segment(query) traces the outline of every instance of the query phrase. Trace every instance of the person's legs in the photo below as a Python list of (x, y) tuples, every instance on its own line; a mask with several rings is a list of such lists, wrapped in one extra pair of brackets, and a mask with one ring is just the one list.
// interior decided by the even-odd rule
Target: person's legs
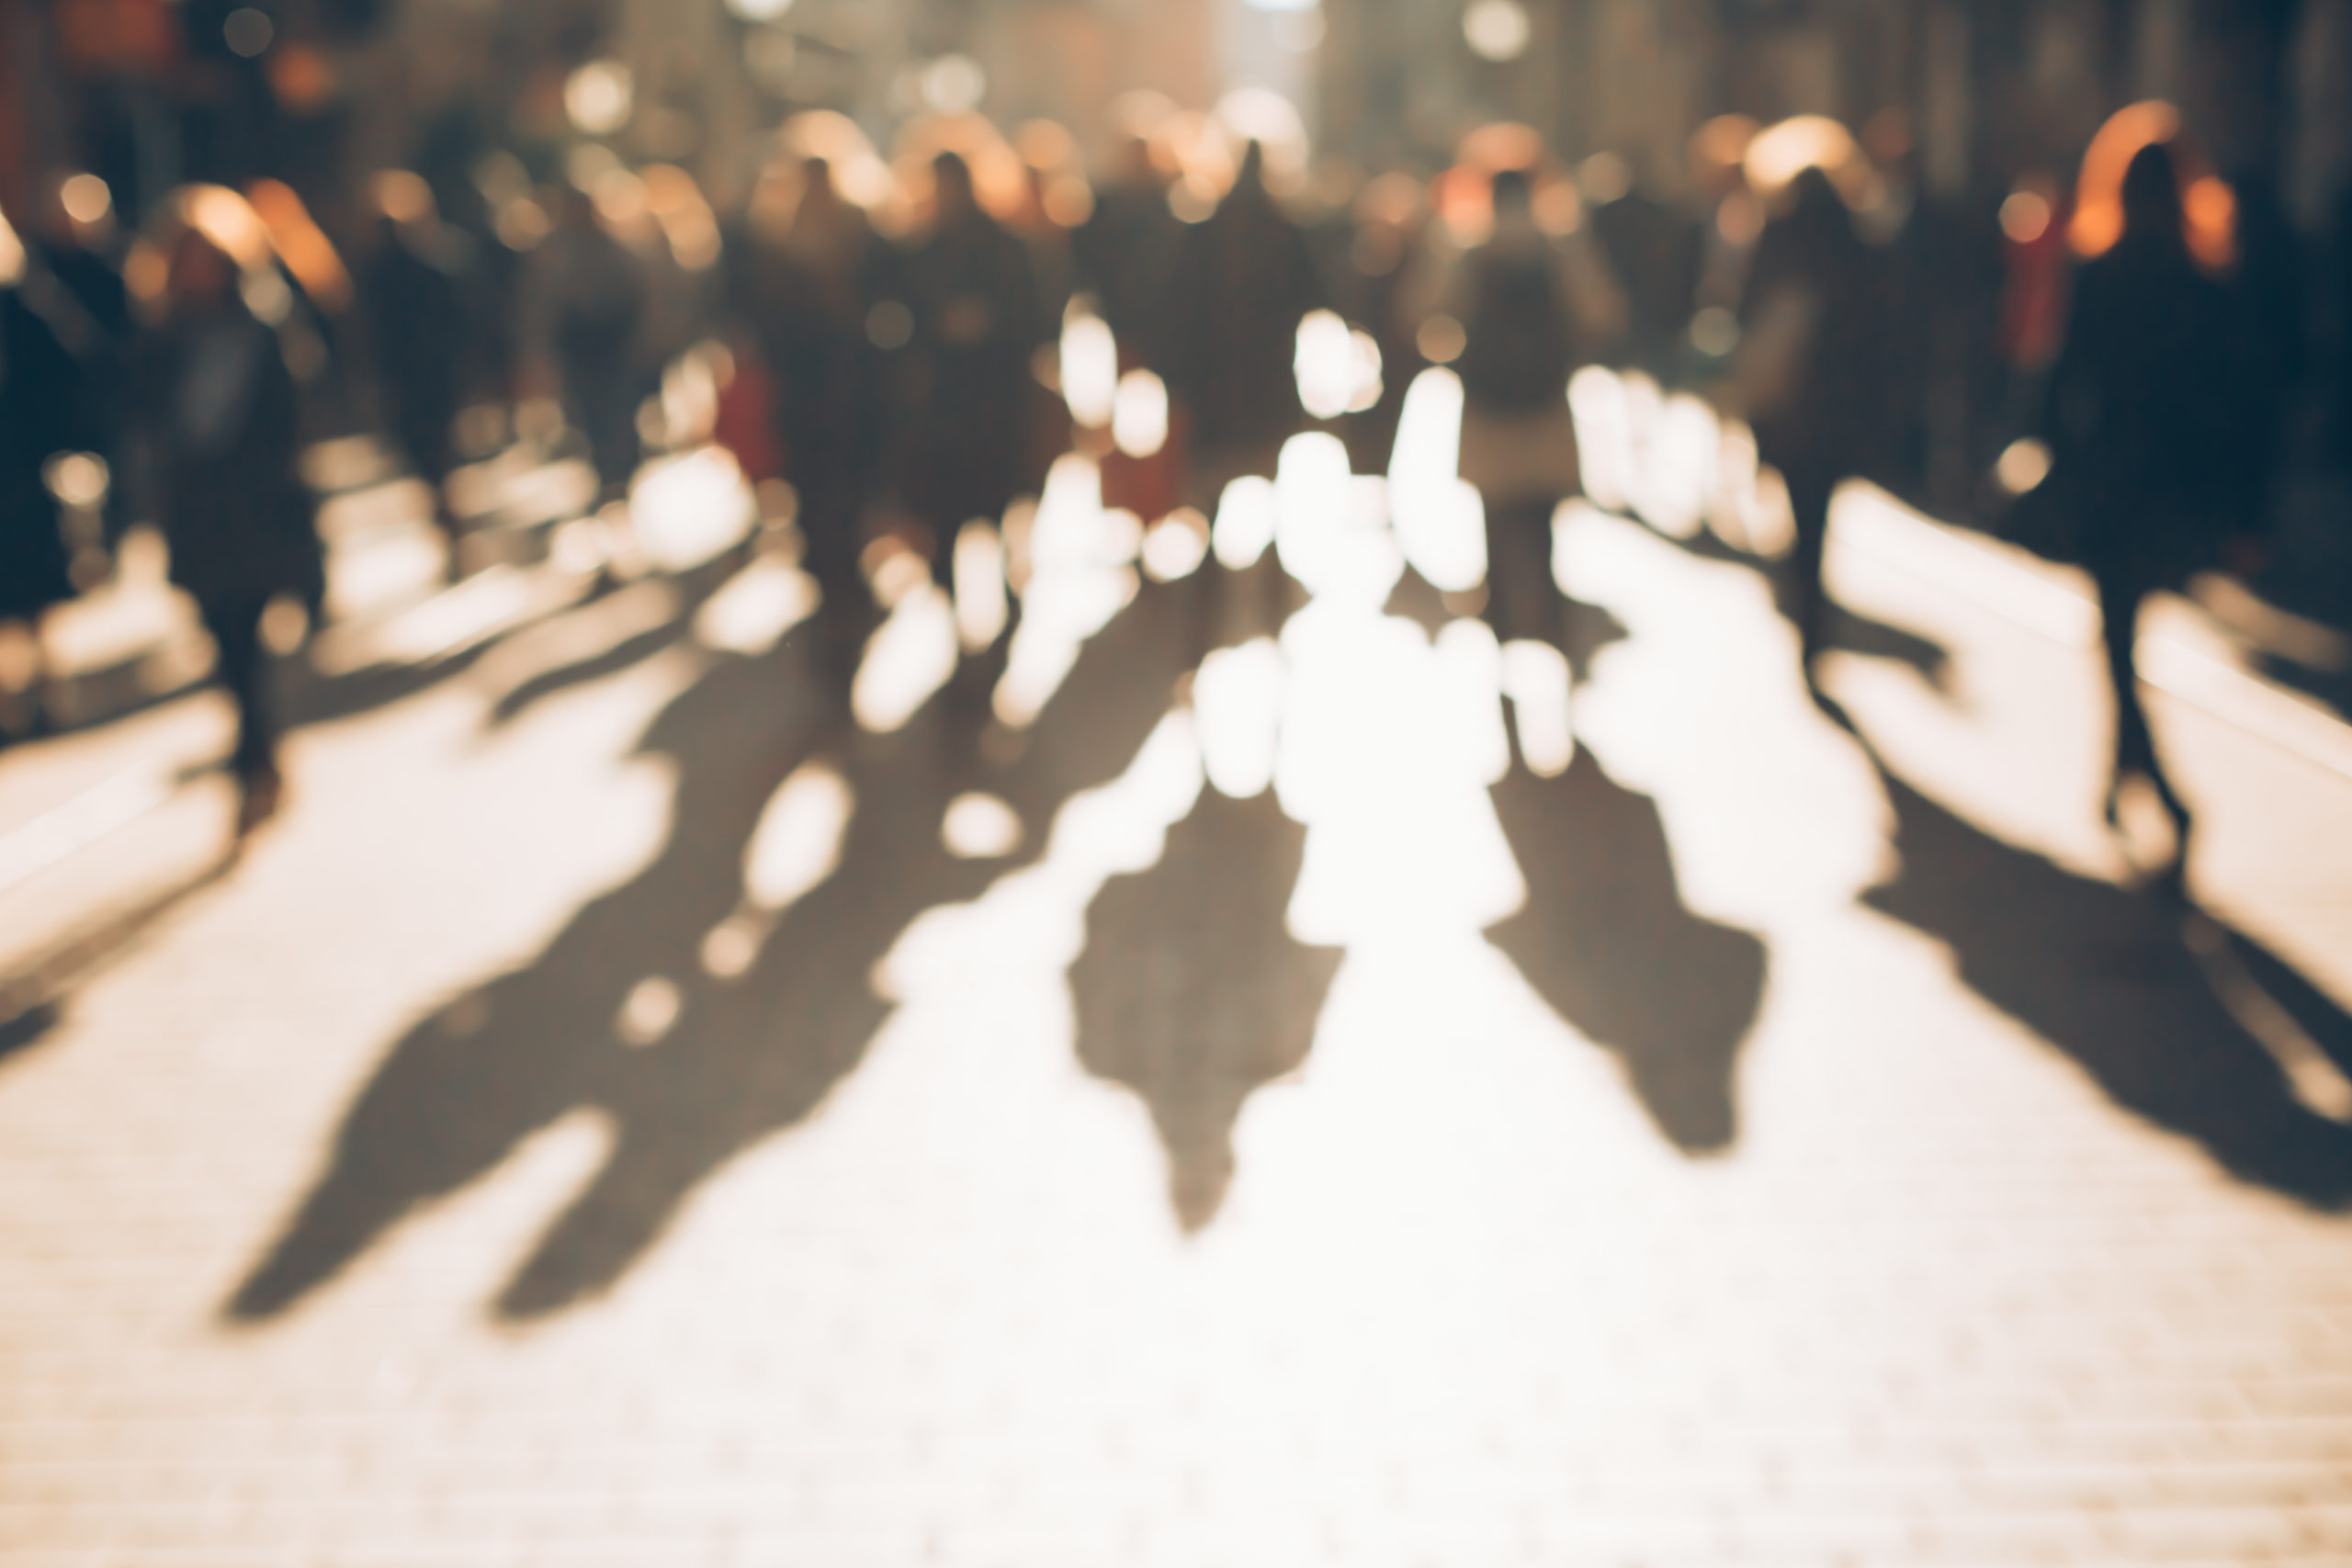
[(260, 632), (263, 603), (241, 602), (203, 605), (203, 619), (217, 646), (216, 674), (236, 706), (239, 728), (229, 763), (244, 795), (240, 828), (249, 828), (274, 808), (278, 784), (276, 753), (277, 735), (267, 686), (270, 671)]
[(451, 433), (457, 412), (453, 400), (439, 398), (433, 389), (405, 389), (400, 392), (392, 423), (394, 437), (415, 475), (431, 491), (435, 523), (444, 535), (448, 548), (447, 575), (453, 580), (461, 574), (458, 546), (461, 528), (447, 500), (446, 481), (455, 464)]
[(1837, 479), (1828, 469), (1797, 466), (1782, 471), (1792, 512), (1794, 540), (1787, 565), (1792, 598), (1791, 611), (1800, 637), (1801, 660), (1809, 679), (1814, 660), (1826, 649), (1827, 608), (1823, 576), (1829, 504)]
[(2143, 591), (2136, 578), (2106, 572), (2097, 580), (2103, 639), (2116, 716), (2114, 764), (2117, 775), (2132, 772), (2152, 773), (2155, 767), (2153, 737), (2138, 696), (2135, 660), (2136, 626)]
[(2107, 571), (2097, 575), (2103, 639), (2116, 716), (2114, 773), (2104, 808), (2110, 825), (2117, 823), (2120, 788), (2123, 778), (2135, 773), (2149, 779), (2175, 823), (2180, 840), (2180, 855), (2185, 858), (2191, 815), (2160, 765), (2147, 716), (2139, 697), (2135, 653), (2139, 609), (2151, 585), (2135, 573)]
[(1486, 616), (1499, 642), (1523, 638), (1556, 643), (1559, 639), (1558, 615), (1545, 613), (1557, 605), (1552, 579), (1550, 521), (1555, 506), (1544, 501), (1512, 501), (1488, 508), (1486, 518), (1488, 593)]

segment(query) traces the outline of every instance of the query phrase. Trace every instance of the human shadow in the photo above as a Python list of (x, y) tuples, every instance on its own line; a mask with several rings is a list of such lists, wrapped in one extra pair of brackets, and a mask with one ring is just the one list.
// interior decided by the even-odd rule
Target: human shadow
[[(679, 777), (670, 837), (641, 874), (582, 907), (537, 958), (418, 1021), (393, 1047), (345, 1116), (322, 1175), (223, 1308), (232, 1321), (273, 1318), (329, 1280), (410, 1213), (481, 1179), (533, 1133), (582, 1108), (603, 1111), (613, 1130), (605, 1162), (514, 1270), (493, 1306), (510, 1319), (548, 1315), (613, 1285), (644, 1254), (695, 1189), (743, 1150), (805, 1120), (859, 1063), (889, 1010), (872, 978), (876, 964), (922, 910), (976, 896), (1006, 869), (1038, 853), (1059, 803), (1124, 770), (1165, 711), (1180, 645), (1163, 600), (1148, 592), (1097, 636), (1017, 746), (994, 734), (981, 685), (954, 682), (891, 735), (853, 728), (799, 644), (750, 660), (719, 660), (655, 719), (639, 750), (670, 758)], [(744, 853), (779, 783), (811, 761), (835, 769), (853, 805), (831, 873), (778, 912), (758, 914), (732, 962), (715, 962), (710, 932), (745, 919)], [(1024, 847), (1007, 860), (958, 859), (941, 843), (945, 806), (967, 789), (994, 792), (1019, 816)], [(617, 1021), (641, 1013), (649, 982), (657, 1006), (631, 1030)]]
[[(2156, 890), (2136, 892), (2071, 873), (1979, 830), (1878, 763), (1895, 817), (1899, 873), (1865, 896), (1865, 904), (1949, 943), (1962, 979), (1979, 995), (2074, 1060), (2118, 1107), (2196, 1142), (2232, 1175), (2326, 1209), (2352, 1203), (2352, 1128), (2317, 1113), (2297, 1098), (2288, 1073), (2217, 983), (2216, 957), (2232, 964), (2243, 986), (2256, 987), (2344, 1066), (2352, 1069), (2352, 1019), (2282, 959)], [(2201, 956), (2189, 938), (2203, 931), (2226, 944)]]
[[(74, 931), (0, 978), (0, 1066), (40, 1043), (62, 1018), (66, 1002), (83, 983), (177, 908), (224, 880), (240, 861), (241, 846), (233, 842), (194, 871), (104, 915), (93, 924)], [(204, 770), (186, 769), (182, 782)]]
[(0, 1010), (10, 1012), (5, 1022), (0, 1021), (0, 1063), (4, 1063), (34, 1045), (56, 1025), (62, 1015), (54, 1000), (41, 1000), (27, 1006)]
[(1579, 750), (1565, 773), (1544, 779), (1516, 765), (1492, 791), (1496, 811), (1529, 889), (1524, 908), (1489, 929), (1489, 938), (1563, 1020), (1620, 1061), (1633, 1090), (1662, 1134), (1686, 1155), (1712, 1154), (1731, 1146), (1738, 1128), (1734, 1087), (1737, 1056), (1760, 1008), (1767, 969), (1766, 945), (1754, 935), (1695, 915), (1682, 903), (1660, 814), (1653, 799), (1616, 784), (1588, 750)]
[(1301, 944), (1285, 929), (1285, 911), (1301, 870), (1306, 829), (1283, 814), (1272, 790), (1240, 800), (1204, 787), (1190, 814), (1169, 829), (1161, 859), (1144, 872), (1113, 877), (1088, 911), (1085, 945), (1069, 975), (1076, 1005), (1077, 1055), (1088, 1072), (1132, 1089), (1147, 1105), (1168, 1155), (1171, 1204), (1184, 1231), (1204, 1229), (1219, 1211), (1234, 1173), (1232, 1130), (1250, 1094), (1304, 1064), (1340, 952)]

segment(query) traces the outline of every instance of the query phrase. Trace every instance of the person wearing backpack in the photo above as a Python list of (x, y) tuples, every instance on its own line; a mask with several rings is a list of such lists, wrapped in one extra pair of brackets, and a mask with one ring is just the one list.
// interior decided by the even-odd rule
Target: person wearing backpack
[(1578, 317), (1566, 256), (1535, 221), (1531, 177), (1521, 169), (1503, 169), (1492, 180), (1493, 227), (1488, 237), (1460, 262), (1454, 289), (1464, 338), (1455, 367), (1464, 390), (1459, 471), (1482, 494), (1487, 520), (1490, 619), (1500, 637), (1550, 637), (1557, 630), (1551, 583), (1550, 525), (1555, 507), (1580, 488), (1575, 434), (1566, 393), (1567, 379), (1578, 358)]

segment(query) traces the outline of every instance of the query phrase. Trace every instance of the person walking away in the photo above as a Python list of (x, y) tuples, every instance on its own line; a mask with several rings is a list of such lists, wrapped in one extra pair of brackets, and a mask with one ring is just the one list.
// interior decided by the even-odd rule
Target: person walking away
[(1578, 357), (1574, 290), (1563, 254), (1534, 220), (1532, 183), (1525, 170), (1504, 169), (1492, 178), (1493, 227), (1489, 236), (1459, 263), (1453, 315), (1464, 325), (1464, 345), (1455, 367), (1465, 393), (1460, 447), (1460, 474), (1478, 490), (1486, 506), (1489, 618), (1498, 637), (1555, 640), (1558, 629), (1551, 572), (1551, 520), (1554, 509), (1578, 489), (1577, 456), (1566, 385)]
[(2191, 814), (2160, 764), (2137, 689), (2134, 652), (2139, 610), (2146, 595), (2214, 562), (2224, 536), (2242, 527), (2234, 485), (2245, 440), (2231, 340), (2229, 299), (2222, 285), (2201, 272), (2186, 246), (2181, 193), (2174, 158), (2160, 142), (2143, 149), (2128, 166), (2122, 186), (2123, 231), (2112, 249), (2083, 265), (2075, 279), (2067, 336), (2052, 373), (2047, 423), (2056, 468), (2075, 475), (2079, 552), (2098, 588), (2116, 717), (2114, 772), (2104, 807), (2110, 826), (2117, 825), (2124, 782), (2136, 773), (2152, 784), (2176, 826), (2179, 843), (2168, 877), (2177, 889), (2185, 872)]
[(743, 243), (729, 248), (729, 292), (772, 377), (775, 433), (782, 450), (783, 474), (797, 489), (808, 564), (831, 612), (846, 612), (859, 592), (858, 531), (864, 503), (876, 480), (882, 428), (877, 357), (865, 326), (883, 262), (881, 246), (864, 210), (841, 196), (827, 159), (808, 156), (793, 168), (773, 168), (753, 202)]
[(960, 155), (944, 152), (933, 161), (937, 207), (930, 232), (904, 260), (902, 282), (912, 331), (902, 363), (905, 429), (900, 499), (931, 534), (933, 576), (946, 585), (956, 532), (967, 520), (999, 518), (1023, 484), (1036, 401), (1030, 396), (1032, 356), (1046, 335), (1028, 247), (979, 205), (968, 166)]
[(1794, 176), (1787, 211), (1768, 220), (1757, 244), (1743, 303), (1741, 345), (1734, 377), (1762, 460), (1779, 468), (1787, 488), (1795, 528), (1787, 577), (1807, 681), (1826, 642), (1827, 607), (1821, 576), (1832, 493), (1838, 481), (1869, 464), (1879, 429), (1881, 381), (1873, 351), (1869, 257), (1844, 202), (1824, 171), (1814, 165)]
[(46, 721), (40, 689), (44, 675), (41, 630), (48, 610), (74, 595), (57, 502), (48, 488), (44, 469), (51, 456), (73, 446), (78, 374), (75, 360), (42, 305), (40, 283), (23, 239), (0, 213), (0, 630), (9, 629), (20, 669), (0, 672), (0, 742), (40, 730)]
[(1159, 355), (1171, 391), (1188, 413), (1196, 501), (1214, 507), (1226, 481), (1244, 474), (1272, 474), (1282, 443), (1305, 424), (1294, 367), (1297, 327), (1305, 315), (1326, 301), (1303, 235), (1264, 186), (1262, 147), (1249, 142), (1233, 185), (1210, 217), (1183, 234), (1165, 298)]
[(2311, 368), (2305, 247), (2269, 175), (2251, 170), (2236, 180), (2235, 264), (2226, 287), (2233, 303), (2232, 328), (2240, 376), (2241, 427), (2245, 438), (2236, 454), (2244, 502), (2235, 513), (2253, 538), (2267, 535), (2276, 522), (2285, 468), (2297, 454), (2292, 447), (2304, 381)]
[(636, 413), (647, 389), (639, 351), (647, 283), (639, 258), (604, 226), (590, 194), (569, 184), (562, 188), (555, 229), (533, 254), (524, 296), (533, 319), (527, 336), (542, 383), (551, 377), (562, 394), (567, 418), (583, 432), (605, 502), (624, 499), (640, 457)]
[(239, 265), (193, 225), (180, 228), (170, 244), (160, 321), (148, 338), (143, 379), (162, 481), (157, 496), (175, 581), (190, 595), (217, 646), (216, 675), (235, 703), (239, 727), (230, 763), (242, 792), (237, 829), (242, 836), (275, 812), (282, 792), (269, 667), (261, 630), (264, 609), (279, 594), (294, 595), (315, 612), (323, 596), (322, 559), (310, 498), (299, 478), (298, 389), (277, 333), (253, 314), (239, 286)]
[(62, 334), (80, 368), (79, 428), (74, 445), (97, 456), (107, 466), (109, 480), (102, 513), (107, 542), (112, 543), (136, 517), (130, 367), (137, 326), (123, 276), (112, 193), (94, 174), (73, 174), (59, 181), (48, 211), (48, 230), (35, 251), (35, 271), (45, 271), (63, 290), (51, 319), (71, 318), (71, 327)]
[(1700, 223), (1643, 187), (1620, 154), (1605, 152), (1585, 161), (1579, 177), (1595, 243), (1624, 291), (1629, 313), (1624, 361), (1662, 380), (1670, 380), (1684, 357), (1689, 325), (1694, 311), (1706, 241)]
[(1071, 257), (1078, 287), (1092, 295), (1097, 311), (1114, 331), (1122, 369), (1157, 366), (1156, 346), (1150, 340), (1179, 241), (1181, 226), (1169, 209), (1167, 184), (1153, 162), (1148, 139), (1128, 133), (1118, 141), (1089, 218), (1071, 236)]
[(414, 474), (431, 489), (435, 520), (447, 537), (449, 574), (459, 575), (458, 525), (444, 490), (455, 459), (452, 433), (459, 408), (471, 317), (467, 285), (470, 247), (462, 234), (440, 221), (430, 188), (421, 177), (406, 170), (387, 170), (374, 180), (374, 249), (361, 261), (357, 288), (390, 434)]

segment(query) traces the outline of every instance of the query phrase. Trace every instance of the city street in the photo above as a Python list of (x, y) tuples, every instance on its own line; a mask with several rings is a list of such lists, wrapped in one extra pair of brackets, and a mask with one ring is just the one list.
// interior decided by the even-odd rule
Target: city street
[(1227, 493), (1209, 544), (1103, 512), (1091, 465), (1065, 457), (1030, 525), (959, 549), (953, 600), (902, 558), (874, 573), (890, 606), (852, 680), (830, 679), (812, 583), (720, 460), (689, 454), (640, 479), (634, 525), (579, 518), (557, 467), (481, 465), (482, 513), (553, 533), (447, 589), (402, 566), (400, 487), (356, 460), (327, 522), (345, 609), (288, 666), (287, 808), (233, 853), (225, 698), (171, 680), (116, 716), (0, 755), (0, 1557), (17, 1565), (511, 1564), (1175, 1565), (2288, 1563), (2352, 1561), (2352, 726), (2264, 679), (2220, 623), (2171, 599), (2142, 628), (2156, 739), (2198, 814), (2187, 908), (2146, 883), (2170, 829), (2151, 799), (2102, 824), (2109, 731), (2093, 600), (2076, 577), (1849, 483), (1834, 511), (1827, 581), (1840, 610), (1816, 703), (1773, 594), (1774, 513), (1676, 412), (1590, 380), (1577, 404), (1590, 493), (1554, 521), (1560, 656), (1494, 636), (1446, 578), (1476, 532), (1431, 491), (1348, 477), (1335, 439), (1297, 437), (1273, 483)]

